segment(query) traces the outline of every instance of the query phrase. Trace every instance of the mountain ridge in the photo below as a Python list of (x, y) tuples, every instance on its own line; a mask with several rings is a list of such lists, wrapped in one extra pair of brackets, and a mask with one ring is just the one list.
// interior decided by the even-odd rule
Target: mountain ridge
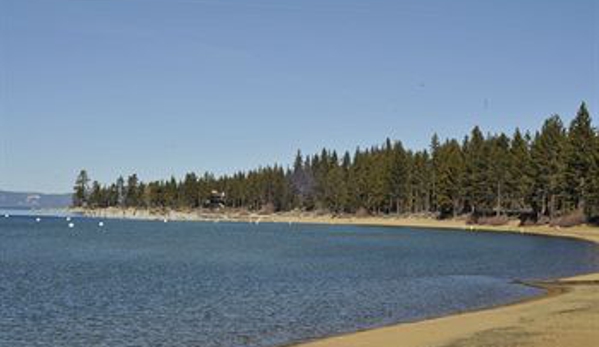
[(0, 208), (14, 208), (25, 209), (48, 208), (62, 208), (70, 206), (72, 201), (71, 194), (67, 193), (63, 194), (50, 194), (35, 192), (25, 192), (9, 191), (0, 189)]

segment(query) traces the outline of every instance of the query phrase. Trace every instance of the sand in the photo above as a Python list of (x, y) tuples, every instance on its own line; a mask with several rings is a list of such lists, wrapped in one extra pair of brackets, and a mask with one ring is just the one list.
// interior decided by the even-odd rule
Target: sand
[[(547, 289), (548, 294), (518, 303), (412, 323), (406, 323), (303, 343), (296, 347), (509, 347), (517, 346), (550, 347), (599, 347), (599, 273), (535, 284)], [(441, 221), (425, 218), (368, 217), (364, 218), (285, 214), (262, 216), (258, 215), (186, 214), (180, 215), (168, 213), (167, 218), (187, 220), (231, 220), (245, 222), (270, 222), (338, 224), (425, 227), (444, 229), (463, 229), (475, 232), (495, 231), (577, 238), (599, 244), (599, 228), (585, 226), (563, 229), (544, 226), (519, 228), (515, 222), (505, 226), (469, 226), (462, 220)], [(130, 217), (131, 212), (105, 211), (85, 214), (106, 217), (157, 219), (166, 216), (139, 212)]]

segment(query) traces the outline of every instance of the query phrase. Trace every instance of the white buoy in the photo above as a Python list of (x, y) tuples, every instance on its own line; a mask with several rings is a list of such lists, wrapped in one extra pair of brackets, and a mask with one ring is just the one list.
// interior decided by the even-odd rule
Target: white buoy
[(74, 228), (74, 223), (70, 222), (68, 225), (69, 228)]
[(8, 218), (11, 216), (8, 214), (4, 214), (4, 218)]
[(98, 224), (99, 227), (103, 227), (104, 225), (104, 224), (101, 220)]
[(168, 219), (164, 218), (166, 219), (163, 219), (163, 222), (166, 223), (168, 222)]
[(39, 223), (41, 220), (42, 219), (38, 217), (34, 220)]
[(71, 217), (66, 217), (66, 221), (69, 222), (71, 221)]

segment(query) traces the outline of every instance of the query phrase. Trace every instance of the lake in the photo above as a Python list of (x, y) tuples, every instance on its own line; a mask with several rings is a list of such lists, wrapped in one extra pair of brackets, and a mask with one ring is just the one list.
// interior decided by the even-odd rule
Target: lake
[(98, 219), (73, 218), (74, 228), (69, 228), (65, 218), (43, 216), (38, 223), (33, 216), (0, 217), (0, 346), (22, 347), (47, 346), (203, 346), (279, 346), (309, 339), (506, 303), (541, 294), (537, 289), (518, 284), (514, 280), (549, 279), (599, 270), (599, 251), (594, 244), (574, 240), (506, 234), (376, 227), (309, 225), (178, 222), (104, 220), (101, 228)]

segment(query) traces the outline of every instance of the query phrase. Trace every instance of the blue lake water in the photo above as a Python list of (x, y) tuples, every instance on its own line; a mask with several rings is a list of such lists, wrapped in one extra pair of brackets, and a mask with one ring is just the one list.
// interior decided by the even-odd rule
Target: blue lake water
[(313, 338), (435, 316), (513, 301), (539, 294), (537, 289), (515, 284), (514, 280), (546, 279), (599, 270), (599, 250), (592, 244), (573, 240), (489, 233), (455, 232), (398, 228), (313, 225), (207, 223), (104, 220), (104, 227), (99, 227), (96, 219), (73, 218), (74, 228), (68, 228), (65, 219), (44, 216), (40, 222), (29, 216), (0, 217), (0, 346), (22, 347), (49, 346), (203, 346), (278, 346)]

